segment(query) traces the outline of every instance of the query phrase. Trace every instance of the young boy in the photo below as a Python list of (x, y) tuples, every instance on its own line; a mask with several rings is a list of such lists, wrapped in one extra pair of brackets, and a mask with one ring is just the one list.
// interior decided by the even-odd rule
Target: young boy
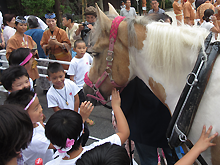
[(33, 86), (33, 82), (31, 78), (30, 79), (26, 69), (22, 66), (10, 66), (10, 67), (3, 71), (2, 74), (1, 80), (2, 84), (7, 91), (10, 92), (11, 92), (23, 89), (23, 88), (27, 88), (31, 90), (32, 91), (34, 91)]
[(33, 135), (31, 141), (31, 142), (26, 149), (22, 150), (23, 160), (24, 158), (24, 164), (32, 165), (35, 161), (38, 158), (42, 158), (44, 163), (45, 163), (53, 159), (52, 157), (53, 155), (53, 150), (51, 149), (55, 149), (48, 139), (45, 136), (45, 131), (43, 123), (41, 122), (43, 118), (43, 110), (39, 102), (39, 100), (36, 93), (33, 92), (28, 89), (24, 88), (24, 89), (17, 91), (11, 93), (8, 97), (5, 102), (5, 104), (13, 104), (18, 106), (27, 111), (33, 125)]
[(78, 112), (79, 104), (79, 97), (77, 93), (79, 92), (79, 88), (78, 87), (73, 81), (66, 79), (65, 80), (65, 75), (64, 70), (61, 64), (54, 62), (56, 63), (50, 63), (48, 66), (48, 71), (47, 69), (48, 77), (49, 81), (51, 81), (53, 85), (50, 87), (47, 93), (47, 96), (48, 108), (53, 108), (53, 109), (55, 112), (61, 109), (70, 109), (75, 111)]
[[(77, 53), (76, 55), (71, 61), (67, 74), (70, 75), (70, 79), (76, 83), (76, 84), (80, 89), (79, 94), (78, 92), (80, 103), (81, 104), (84, 100), (85, 102), (85, 99), (83, 91), (84, 80), (84, 76), (90, 69), (91, 64), (93, 60), (92, 58), (86, 51), (87, 48), (85, 42), (81, 39), (79, 39), (75, 41), (73, 50)], [(90, 125), (94, 125), (94, 123), (92, 120), (88, 119), (87, 118), (87, 123)]]

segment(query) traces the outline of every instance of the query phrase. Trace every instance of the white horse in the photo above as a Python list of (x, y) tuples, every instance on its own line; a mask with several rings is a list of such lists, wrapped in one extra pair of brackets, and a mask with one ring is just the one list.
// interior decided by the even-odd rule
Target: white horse
[[(117, 38), (114, 47), (114, 58), (112, 68), (112, 75), (114, 80), (117, 84), (122, 86), (125, 85), (136, 76), (142, 79), (146, 84), (154, 93), (169, 109), (171, 114), (173, 113), (180, 95), (185, 85), (187, 75), (192, 71), (200, 49), (203, 45), (204, 40), (207, 36), (209, 32), (204, 29), (183, 25), (179, 27), (167, 23), (153, 22), (147, 17), (138, 17), (131, 19), (127, 18), (120, 23)], [(204, 123), (208, 128), (211, 124), (213, 127), (212, 134), (216, 132), (220, 132), (220, 120), (217, 118), (220, 117), (220, 87), (220, 58), (217, 58), (210, 78), (200, 104), (191, 129), (188, 138), (194, 143), (199, 139)], [(109, 33), (112, 21), (111, 17), (107, 17), (98, 7), (98, 19), (96, 27), (96, 43), (93, 48), (96, 53), (94, 57), (93, 64), (89, 72), (88, 76), (92, 83), (96, 83), (98, 79), (105, 70), (106, 68), (106, 58), (109, 45)], [(218, 145), (210, 148), (202, 154), (208, 164), (219, 165), (220, 163), (220, 156), (217, 155), (220, 153), (220, 138), (219, 136), (213, 141)], [(106, 100), (111, 93), (112, 85), (108, 77), (99, 89)], [(114, 16), (118, 15), (113, 7), (110, 5), (109, 13)], [(85, 95), (94, 91), (87, 86), (84, 86)]]

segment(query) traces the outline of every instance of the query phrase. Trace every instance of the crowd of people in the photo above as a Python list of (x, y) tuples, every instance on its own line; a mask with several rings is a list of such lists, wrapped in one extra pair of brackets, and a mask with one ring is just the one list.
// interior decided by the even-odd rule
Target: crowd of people
[[(158, 161), (157, 148), (163, 148), (164, 153), (168, 164), (184, 165), (193, 164), (198, 155), (209, 147), (216, 145), (210, 141), (216, 137), (217, 133), (209, 137), (212, 128), (211, 126), (208, 130), (204, 127), (200, 138), (192, 150), (176, 163), (172, 157), (172, 154), (166, 139), (166, 132), (171, 116), (169, 111), (141, 80), (137, 77), (129, 83), (121, 94), (113, 88), (111, 104), (114, 114), (113, 119), (117, 128), (117, 132), (111, 136), (87, 146), (86, 145), (89, 135), (89, 125), (96, 124), (88, 118), (94, 107), (88, 100), (87, 102), (83, 92), (84, 78), (85, 73), (89, 71), (93, 58), (91, 54), (93, 45), (93, 31), (97, 16), (96, 9), (92, 6), (85, 8), (85, 15), (86, 21), (80, 24), (75, 23), (72, 14), (64, 14), (62, 17), (62, 24), (66, 27), (66, 31), (58, 27), (55, 13), (45, 13), (46, 24), (36, 16), (16, 16), (12, 14), (4, 14), (3, 19), (4, 29), (1, 35), (0, 48), (6, 48), (6, 57), (9, 62), (10, 67), (2, 72), (1, 83), (8, 92), (9, 95), (5, 101), (4, 105), (0, 106), (0, 164), (7, 165), (29, 165), (33, 164), (37, 158), (42, 158), (44, 163), (48, 165), (52, 164), (83, 165), (81, 164), (93, 165), (102, 164), (129, 165), (130, 161), (127, 152), (122, 146), (128, 138), (134, 141), (142, 165), (156, 165)], [(220, 4), (216, 3), (216, 7), (211, 6), (212, 4), (208, 1), (197, 7), (197, 16), (202, 27), (206, 28), (214, 33), (219, 33), (219, 28), (217, 19), (214, 15), (214, 10), (218, 10)], [(193, 0), (188, 0), (184, 5), (175, 0), (173, 7), (178, 21), (182, 23), (182, 8), (184, 16), (184, 23), (193, 25), (195, 17), (192, 6)], [(46, 95), (48, 107), (53, 109), (54, 113), (45, 124), (43, 110), (34, 89), (38, 84)], [(151, 0), (151, 9), (147, 14), (162, 14), (165, 22), (173, 23), (171, 17), (165, 14), (164, 10), (159, 8), (159, 4), (157, 0)], [(127, 0), (124, 4), (122, 0), (120, 15), (127, 17), (136, 17), (136, 13), (135, 8), (131, 7), (131, 1)], [(61, 64), (56, 62), (52, 63), (43, 61), (37, 62), (34, 58), (43, 58), (66, 61), (70, 62), (70, 65)], [(37, 69), (37, 64), (48, 68), (47, 70)], [(146, 3), (141, 7), (144, 11), (144, 15), (146, 15)], [(39, 77), (39, 74), (47, 74), (47, 78), (43, 77)], [(154, 122), (154, 128), (150, 125)], [(213, 40), (218, 36), (214, 35)], [(158, 116), (159, 113), (163, 117)]]

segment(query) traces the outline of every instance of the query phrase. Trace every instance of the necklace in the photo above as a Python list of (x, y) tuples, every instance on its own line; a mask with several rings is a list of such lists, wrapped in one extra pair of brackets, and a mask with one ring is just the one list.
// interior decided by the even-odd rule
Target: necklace
[(64, 85), (64, 89), (66, 98), (65, 98), (58, 92), (56, 88), (54, 88), (55, 90), (61, 97), (66, 103), (67, 107), (69, 104), (67, 100), (66, 87)]

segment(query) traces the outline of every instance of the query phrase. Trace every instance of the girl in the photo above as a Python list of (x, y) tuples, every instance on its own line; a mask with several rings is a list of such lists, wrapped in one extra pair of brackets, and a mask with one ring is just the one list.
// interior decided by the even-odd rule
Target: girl
[(118, 128), (118, 133), (111, 136), (98, 142), (92, 143), (91, 145), (84, 147), (81, 145), (83, 129), (83, 124), (89, 116), (93, 109), (94, 108), (90, 102), (84, 102), (81, 104), (80, 111), (81, 117), (77, 112), (70, 110), (61, 110), (52, 115), (48, 121), (45, 127), (45, 132), (46, 136), (51, 142), (57, 150), (54, 156), (55, 157), (59, 155), (59, 157), (47, 163), (47, 165), (62, 164), (74, 165), (76, 161), (80, 158), (82, 154), (89, 150), (90, 150), (96, 146), (103, 144), (106, 142), (110, 142), (113, 144), (122, 145), (128, 137), (130, 133), (128, 125), (125, 117), (120, 107), (120, 99), (119, 92), (116, 91), (116, 89), (113, 89), (112, 94), (112, 106), (117, 120)]
[(48, 139), (45, 136), (45, 131), (44, 126), (42, 122), (43, 118), (43, 110), (40, 104), (36, 93), (32, 92), (29, 90), (24, 88), (23, 90), (13, 92), (9, 95), (5, 102), (7, 104), (13, 104), (21, 106), (23, 109), (27, 111), (29, 115), (33, 125), (33, 134), (31, 142), (28, 147), (24, 150), (22, 152), (24, 160), (24, 163), (30, 165), (34, 165), (35, 159), (40, 158), (42, 158), (44, 163), (48, 162), (48, 161), (52, 160), (53, 150), (50, 149), (55, 149)]
[[(37, 45), (30, 36), (24, 34), (24, 33), (27, 29), (27, 23), (25, 18), (21, 16), (17, 16), (15, 22), (16, 32), (8, 41), (6, 49), (6, 58), (9, 59), (11, 52), (16, 49), (21, 48), (30, 48), (32, 51), (33, 56), (34, 56), (38, 57), (37, 46)], [(36, 60), (31, 67), (31, 69), (29, 70), (27, 70), (30, 77), (33, 81), (37, 79), (39, 76), (38, 71), (36, 65)]]
[(17, 106), (13, 105), (1, 105), (0, 108), (0, 164), (3, 165), (17, 165), (17, 157), (21, 157), (20, 156), (21, 149), (25, 149), (31, 141), (33, 130), (33, 126), (28, 114), (28, 113), (21, 108)]
[[(28, 48), (19, 48), (17, 49), (12, 51), (12, 52), (9, 58), (9, 64), (10, 66), (15, 65), (17, 65), (24, 66), (24, 67), (27, 71), (30, 77), (30, 75), (29, 73), (31, 72), (33, 64), (34, 59), (33, 58), (33, 54), (32, 54), (30, 49)], [(30, 84), (30, 90), (33, 91), (34, 91), (33, 86), (33, 82), (31, 78), (29, 78)]]
[(212, 9), (208, 9), (204, 11), (203, 22), (201, 25), (201, 27), (206, 29), (211, 32), (213, 32), (212, 34), (212, 38), (211, 42), (214, 42), (217, 38), (219, 32), (220, 34), (220, 28), (219, 28), (216, 16), (213, 16), (214, 12)]

